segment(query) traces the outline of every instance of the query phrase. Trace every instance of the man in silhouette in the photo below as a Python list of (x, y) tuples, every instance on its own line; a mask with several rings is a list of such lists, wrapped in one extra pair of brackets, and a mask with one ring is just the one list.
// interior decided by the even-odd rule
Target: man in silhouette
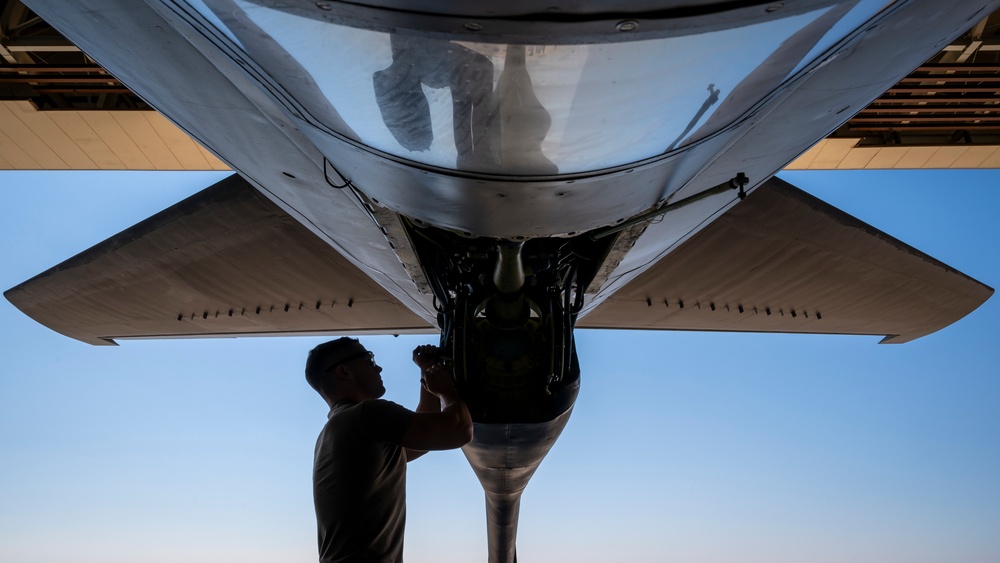
[(415, 413), (381, 398), (386, 392), (374, 356), (357, 339), (341, 338), (320, 345), (311, 351), (306, 362), (306, 379), (331, 407), (328, 420), (317, 441), (314, 465), (314, 499), (317, 518), (320, 562), (397, 562), (402, 560), (405, 513), (405, 485), (406, 463), (431, 450), (453, 449), (464, 445), (472, 439), (472, 422), (468, 410), (456, 391), (451, 370), (441, 362), (440, 351), (436, 346), (418, 346), (413, 353), (413, 361), (421, 370), (420, 398)]

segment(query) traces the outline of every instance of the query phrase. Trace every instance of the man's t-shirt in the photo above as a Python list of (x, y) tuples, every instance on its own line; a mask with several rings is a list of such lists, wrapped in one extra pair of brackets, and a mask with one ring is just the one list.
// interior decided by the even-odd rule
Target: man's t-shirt
[(319, 559), (321, 563), (348, 562), (396, 562), (402, 560), (405, 513), (405, 485), (406, 463), (400, 443), (414, 414), (400, 405), (384, 400), (373, 400), (360, 403), (350, 400), (337, 402), (330, 411), (329, 418), (317, 441), (314, 465), (314, 499), (318, 525)]

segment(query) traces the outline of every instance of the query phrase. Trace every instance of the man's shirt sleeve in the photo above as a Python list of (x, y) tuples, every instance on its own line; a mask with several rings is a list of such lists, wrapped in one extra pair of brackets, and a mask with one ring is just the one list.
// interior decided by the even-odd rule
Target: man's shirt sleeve
[(362, 427), (364, 431), (373, 442), (400, 444), (412, 420), (413, 412), (393, 402), (378, 399), (363, 402), (361, 406), (362, 410)]

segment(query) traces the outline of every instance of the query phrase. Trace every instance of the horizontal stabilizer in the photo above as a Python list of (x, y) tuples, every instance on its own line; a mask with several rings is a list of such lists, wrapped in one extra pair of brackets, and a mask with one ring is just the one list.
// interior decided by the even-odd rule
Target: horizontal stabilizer
[(4, 293), (8, 300), (33, 319), (57, 332), (91, 344), (110, 344), (117, 338), (148, 338), (296, 334), (330, 334), (436, 332), (435, 328), (412, 312), (319, 237), (253, 189), (244, 179), (234, 175)]
[(651, 329), (884, 335), (883, 342), (901, 343), (932, 333), (967, 315), (991, 296), (994, 290), (775, 177), (593, 309), (576, 323), (581, 328)]

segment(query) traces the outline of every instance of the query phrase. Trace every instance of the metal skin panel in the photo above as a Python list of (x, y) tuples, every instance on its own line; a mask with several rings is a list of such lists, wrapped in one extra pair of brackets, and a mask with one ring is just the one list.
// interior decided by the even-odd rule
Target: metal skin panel
[[(387, 31), (411, 31), (467, 41), (476, 40), (530, 44), (537, 43), (540, 35), (557, 44), (630, 41), (690, 33), (702, 33), (766, 20), (776, 13), (797, 14), (833, 4), (839, 0), (787, 0), (783, 2), (751, 0), (729, 1), (707, 0), (587, 0), (583, 1), (561, 0), (546, 2), (543, 6), (529, 0), (510, 2), (448, 2), (395, 0), (356, 2), (325, 2), (320, 5), (312, 0), (249, 0), (258, 5), (278, 8), (297, 15), (354, 27)], [(622, 26), (623, 20), (637, 24)]]
[(581, 328), (612, 328), (885, 335), (883, 342), (900, 343), (934, 332), (967, 315), (991, 296), (994, 290), (776, 178), (768, 181), (745, 199), (620, 290), (576, 324)]
[[(566, 179), (534, 180), (501, 179), (485, 177), (472, 179), (437, 170), (422, 170), (417, 175), (411, 166), (396, 162), (384, 155), (379, 155), (341, 143), (329, 142), (329, 136), (318, 137), (330, 159), (341, 164), (338, 170), (362, 189), (370, 193), (374, 200), (396, 210), (419, 211), (418, 220), (471, 236), (478, 235), (515, 240), (560, 235), (574, 235), (589, 229), (617, 223), (653, 205), (664, 197), (663, 186), (674, 171), (672, 159), (665, 159), (652, 166), (622, 169), (597, 176), (591, 175)], [(560, 208), (573, 211), (569, 213), (556, 212)], [(406, 184), (407, 190), (392, 189)]]
[(114, 344), (113, 339), (283, 334), (436, 333), (436, 329), (412, 312), (315, 235), (254, 190), (244, 179), (234, 175), (4, 293), (8, 300), (36, 321), (68, 336), (92, 344)]

